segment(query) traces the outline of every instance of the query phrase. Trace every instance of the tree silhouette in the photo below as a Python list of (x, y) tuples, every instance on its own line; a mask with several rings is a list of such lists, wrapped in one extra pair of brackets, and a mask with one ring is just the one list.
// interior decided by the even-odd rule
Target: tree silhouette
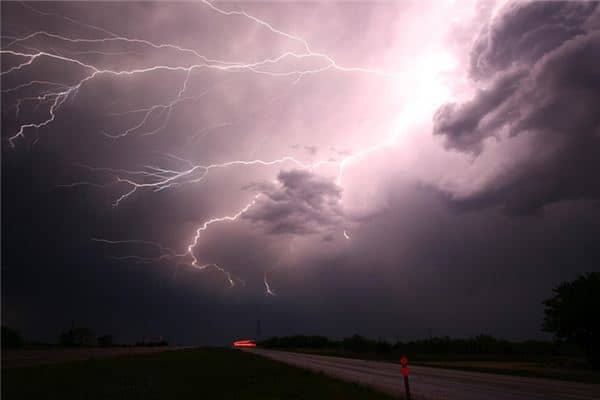
[(569, 341), (577, 343), (584, 349), (593, 368), (600, 369), (600, 273), (591, 273), (581, 276), (571, 282), (563, 282), (553, 290), (554, 296), (544, 301), (545, 309), (545, 316), (543, 324), (543, 331), (554, 333), (556, 339)]

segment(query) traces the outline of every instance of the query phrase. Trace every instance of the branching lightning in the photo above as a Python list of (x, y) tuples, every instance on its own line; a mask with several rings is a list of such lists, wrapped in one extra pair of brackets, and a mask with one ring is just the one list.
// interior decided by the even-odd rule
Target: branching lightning
[[(40, 130), (52, 124), (66, 101), (76, 96), (86, 85), (101, 76), (110, 77), (137, 76), (159, 71), (182, 75), (181, 83), (174, 97), (162, 103), (136, 109), (111, 113), (110, 116), (139, 115), (138, 121), (120, 132), (101, 132), (104, 136), (116, 141), (132, 135), (141, 137), (158, 134), (167, 127), (173, 111), (180, 103), (200, 99), (205, 93), (193, 96), (187, 93), (190, 81), (195, 74), (207, 70), (226, 72), (246, 72), (274, 77), (292, 77), (296, 83), (305, 76), (317, 74), (330, 70), (346, 73), (370, 74), (386, 79), (396, 79), (396, 74), (376, 69), (342, 66), (330, 55), (314, 51), (306, 40), (298, 36), (282, 31), (265, 21), (243, 11), (227, 11), (208, 1), (201, 2), (219, 16), (242, 18), (267, 30), (273, 34), (297, 44), (301, 47), (302, 51), (286, 51), (276, 56), (251, 63), (239, 61), (212, 59), (195, 50), (168, 43), (158, 43), (148, 40), (123, 36), (93, 25), (86, 24), (69, 17), (40, 11), (32, 6), (24, 4), (26, 8), (38, 14), (55, 17), (108, 36), (100, 38), (73, 38), (46, 31), (37, 31), (21, 37), (6, 36), (1, 39), (10, 41), (0, 49), (0, 55), (16, 60), (15, 66), (0, 72), (3, 77), (31, 70), (43, 59), (80, 68), (84, 77), (74, 83), (57, 82), (40, 78), (2, 90), (2, 93), (18, 93), (25, 89), (39, 89), (38, 95), (18, 98), (15, 105), (17, 115), (25, 102), (49, 105), (46, 118), (40, 121), (26, 121), (8, 138), (8, 142), (14, 149), (20, 140), (29, 139), (29, 134)], [(158, 192), (179, 186), (200, 183), (211, 171), (228, 168), (243, 168), (251, 166), (271, 167), (292, 164), (299, 168), (313, 170), (325, 165), (331, 165), (337, 168), (336, 184), (341, 185), (345, 168), (352, 163), (392, 143), (395, 137), (391, 136), (338, 161), (326, 160), (306, 163), (287, 155), (274, 159), (233, 160), (205, 165), (198, 164), (167, 153), (166, 158), (180, 162), (186, 166), (181, 170), (149, 164), (138, 170), (79, 165), (90, 172), (110, 177), (107, 182), (81, 181), (64, 184), (63, 188), (86, 186), (105, 188), (112, 186), (126, 188), (114, 200), (113, 205), (117, 207), (136, 193), (143, 190)], [(25, 46), (28, 42), (34, 40), (51, 40), (59, 43), (90, 46), (122, 44), (140, 46), (157, 51), (173, 52), (185, 58), (186, 63), (170, 65), (149, 65), (131, 69), (109, 69), (77, 57), (92, 54), (119, 56), (128, 52), (103, 51), (92, 48), (84, 51), (71, 51), (68, 56), (52, 49), (38, 50)], [(220, 217), (211, 217), (199, 226), (182, 253), (155, 242), (139, 240), (112, 240), (92, 238), (97, 243), (109, 246), (132, 245), (155, 250), (156, 256), (127, 255), (116, 259), (132, 259), (141, 262), (170, 261), (182, 262), (199, 270), (211, 268), (224, 274), (230, 286), (234, 286), (237, 279), (221, 266), (214, 263), (202, 264), (195, 252), (203, 233), (213, 224), (237, 221), (256, 204), (260, 196), (260, 192), (236, 212)], [(318, 65), (310, 68), (291, 67), (283, 61), (311, 59)], [(156, 128), (147, 128), (149, 120), (159, 114), (163, 120)], [(265, 272), (263, 281), (267, 295), (275, 295), (270, 286)], [(344, 229), (343, 234), (345, 239), (351, 238)]]

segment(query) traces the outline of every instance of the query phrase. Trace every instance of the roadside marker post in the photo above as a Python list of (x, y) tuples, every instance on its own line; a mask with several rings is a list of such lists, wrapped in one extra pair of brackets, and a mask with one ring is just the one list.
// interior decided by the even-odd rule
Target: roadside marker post
[(406, 399), (409, 400), (411, 399), (409, 384), (408, 375), (409, 377), (408, 361), (407, 356), (403, 355), (400, 360), (401, 365), (402, 367), (401, 369), (404, 381)]

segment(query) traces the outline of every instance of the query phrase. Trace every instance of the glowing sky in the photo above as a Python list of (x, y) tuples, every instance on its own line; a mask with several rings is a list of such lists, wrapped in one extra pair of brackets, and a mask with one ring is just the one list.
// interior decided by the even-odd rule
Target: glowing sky
[(74, 321), (130, 339), (148, 332), (186, 341), (222, 342), (252, 333), (253, 319), (265, 319), (268, 334), (309, 333), (415, 337), (426, 333), (460, 335), (485, 332), (512, 337), (538, 336), (542, 301), (557, 282), (600, 266), (595, 238), (599, 231), (599, 81), (596, 65), (600, 36), (600, 20), (597, 3), (448, 2), (269, 3), (2, 3), (3, 320), (44, 337)]

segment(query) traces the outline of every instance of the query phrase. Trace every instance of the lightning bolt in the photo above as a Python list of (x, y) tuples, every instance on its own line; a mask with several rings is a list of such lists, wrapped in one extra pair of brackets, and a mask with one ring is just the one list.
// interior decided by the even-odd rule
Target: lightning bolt
[[(150, 189), (156, 192), (182, 185), (197, 183), (204, 179), (208, 173), (212, 170), (236, 167), (263, 166), (274, 166), (289, 163), (293, 164), (302, 169), (312, 170), (326, 164), (338, 164), (329, 160), (306, 164), (291, 156), (285, 156), (278, 159), (270, 160), (263, 160), (259, 159), (251, 160), (237, 160), (207, 165), (194, 165), (187, 169), (178, 171), (150, 165), (146, 165), (144, 170), (131, 170), (102, 167), (95, 167), (84, 165), (78, 165), (81, 167), (96, 172), (106, 172), (113, 175), (113, 182), (108, 184), (100, 185), (93, 182), (83, 181), (60, 185), (63, 187), (72, 187), (89, 185), (92, 186), (107, 186), (111, 184), (122, 183), (129, 186), (129, 190), (122, 194), (113, 202), (113, 206), (118, 207), (122, 201), (127, 199), (140, 189)], [(140, 176), (155, 179), (154, 181), (146, 182), (134, 179), (135, 176)], [(190, 161), (181, 159), (187, 163), (191, 163)]]
[[(212, 59), (192, 49), (168, 43), (159, 43), (145, 39), (126, 37), (97, 26), (86, 24), (66, 16), (41, 11), (27, 4), (22, 5), (36, 14), (58, 18), (108, 36), (100, 38), (73, 38), (46, 31), (37, 31), (21, 37), (3, 36), (3, 40), (10, 40), (0, 51), (0, 55), (20, 60), (14, 66), (0, 73), (5, 76), (31, 69), (42, 59), (60, 62), (80, 68), (85, 76), (75, 83), (56, 82), (42, 79), (32, 80), (2, 91), (2, 93), (18, 93), (25, 89), (45, 87), (37, 96), (19, 97), (15, 104), (17, 115), (25, 102), (49, 104), (46, 118), (40, 121), (29, 121), (22, 124), (8, 139), (9, 146), (16, 147), (17, 139), (27, 139), (30, 131), (37, 131), (52, 124), (66, 101), (75, 96), (89, 83), (101, 76), (121, 77), (142, 75), (157, 72), (166, 72), (182, 75), (181, 83), (174, 97), (163, 103), (126, 111), (113, 113), (109, 116), (140, 115), (136, 122), (124, 130), (115, 133), (101, 132), (104, 136), (112, 140), (117, 140), (133, 135), (141, 137), (158, 134), (168, 126), (173, 111), (180, 103), (201, 99), (210, 89), (193, 97), (187, 94), (190, 81), (195, 73), (208, 70), (224, 72), (246, 72), (274, 77), (292, 77), (296, 83), (305, 76), (317, 74), (330, 70), (346, 73), (357, 73), (374, 75), (387, 79), (397, 79), (397, 75), (383, 70), (340, 65), (334, 58), (325, 53), (314, 51), (305, 39), (278, 29), (269, 23), (244, 11), (226, 10), (208, 1), (201, 2), (216, 14), (225, 17), (243, 18), (267, 30), (273, 34), (297, 44), (302, 51), (286, 51), (276, 56), (253, 62)], [(139, 191), (148, 190), (156, 192), (183, 185), (195, 184), (202, 181), (212, 170), (258, 166), (268, 167), (289, 164), (311, 171), (325, 165), (337, 166), (336, 184), (341, 185), (344, 171), (349, 165), (393, 143), (395, 137), (391, 135), (383, 140), (337, 161), (327, 160), (305, 163), (289, 155), (270, 160), (233, 160), (205, 165), (197, 164), (174, 155), (165, 155), (166, 158), (184, 163), (188, 168), (178, 170), (149, 164), (138, 170), (78, 165), (91, 172), (110, 176), (108, 182), (86, 181), (72, 182), (60, 186), (66, 188), (85, 186), (104, 188), (111, 186), (125, 186), (126, 190), (116, 197), (112, 205), (116, 207)], [(113, 69), (87, 62), (81, 56), (96, 54), (108, 56), (120, 55), (127, 52), (111, 52), (99, 50), (71, 51), (68, 56), (52, 49), (39, 50), (26, 47), (26, 43), (34, 39), (46, 39), (66, 44), (87, 46), (120, 44), (135, 45), (162, 52), (174, 52), (191, 60), (185, 63), (172, 65), (148, 65), (130, 69)], [(181, 253), (155, 242), (139, 240), (112, 240), (92, 238), (97, 243), (110, 246), (135, 245), (154, 249), (159, 254), (153, 257), (134, 255), (116, 258), (149, 262), (167, 260), (188, 260), (188, 265), (199, 270), (211, 268), (224, 274), (232, 288), (235, 284), (235, 279), (226, 269), (215, 263), (201, 264), (195, 252), (202, 235), (211, 225), (236, 221), (256, 204), (262, 193), (258, 193), (235, 213), (219, 217), (211, 217), (197, 228), (185, 251)], [(309, 59), (319, 65), (310, 68), (290, 67), (288, 61)], [(151, 118), (159, 113), (163, 121), (155, 128), (148, 127)], [(267, 295), (275, 295), (270, 286), (265, 272), (263, 281)], [(213, 129), (227, 123), (222, 123), (204, 129)], [(344, 238), (349, 239), (349, 235), (344, 231)], [(32, 140), (37, 143), (38, 137)]]
[(255, 195), (253, 199), (241, 209), (241, 210), (234, 214), (210, 219), (205, 222), (196, 230), (196, 234), (192, 242), (188, 245), (187, 249), (187, 253), (192, 259), (192, 266), (199, 269), (204, 269), (207, 265), (199, 265), (196, 257), (193, 252), (194, 249), (198, 244), (200, 237), (201, 232), (206, 231), (210, 225), (217, 223), (226, 222), (233, 222), (237, 220), (253, 206), (255, 205), (261, 193)]
[(267, 273), (265, 270), (263, 278), (263, 282), (265, 287), (265, 293), (268, 295), (272, 296), (276, 296), (276, 293), (273, 291), (272, 290), (270, 285), (268, 281)]

